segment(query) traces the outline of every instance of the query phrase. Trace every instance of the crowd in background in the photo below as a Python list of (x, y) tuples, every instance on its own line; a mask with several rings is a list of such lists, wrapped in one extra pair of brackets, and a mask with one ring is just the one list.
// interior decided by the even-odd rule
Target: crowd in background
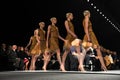
[[(0, 71), (9, 71), (13, 70), (11, 71), (18, 70), (29, 70), (31, 60), (31, 56), (28, 54), (28, 50), (25, 49), (25, 47), (16, 45), (8, 45), (4, 43), (2, 45), (1, 43), (0, 52)], [(108, 49), (104, 49), (106, 48), (101, 47), (103, 56), (106, 63), (107, 69), (110, 70), (119, 70), (120, 68), (120, 58), (119, 53), (118, 53), (115, 51), (111, 51)], [(54, 54), (49, 62), (48, 66), (47, 67), (48, 70), (59, 70), (59, 64), (56, 58), (56, 54)], [(42, 70), (43, 62), (43, 56), (39, 56), (36, 62), (36, 70)], [(88, 57), (89, 53), (91, 53), (91, 52), (89, 49), (87, 53), (86, 54), (86, 56), (84, 61), (84, 65), (86, 65), (85, 67), (87, 67), (87, 62), (89, 64), (90, 61)], [(70, 60), (70, 56), (67, 56), (66, 65), (66, 70), (69, 70), (69, 65), (68, 63), (70, 62), (69, 58)], [(96, 70), (100, 70), (99, 61), (98, 63), (96, 59), (96, 62), (93, 64), (98, 66), (97, 67)], [(84, 69), (91, 70), (90, 65), (88, 68), (86, 68)], [(108, 59), (110, 58), (113, 60)], [(88, 60), (89, 62), (86, 61)], [(62, 52), (61, 53), (62, 55)]]

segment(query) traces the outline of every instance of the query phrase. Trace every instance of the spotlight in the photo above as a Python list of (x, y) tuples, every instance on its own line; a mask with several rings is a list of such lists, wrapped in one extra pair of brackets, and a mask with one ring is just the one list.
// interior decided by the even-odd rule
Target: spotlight
[(102, 12), (99, 13), (102, 14)]
[(108, 17), (105, 16), (104, 18), (106, 19)]
[(89, 0), (86, 1), (89, 2)]
[(96, 6), (94, 6), (94, 9), (96, 9)]
[(99, 12), (99, 9), (96, 10)]
[(109, 20), (109, 21), (111, 24), (113, 23)]
[(91, 3), (91, 6), (93, 6), (93, 3)]
[(104, 16), (104, 15), (105, 14), (101, 15)]

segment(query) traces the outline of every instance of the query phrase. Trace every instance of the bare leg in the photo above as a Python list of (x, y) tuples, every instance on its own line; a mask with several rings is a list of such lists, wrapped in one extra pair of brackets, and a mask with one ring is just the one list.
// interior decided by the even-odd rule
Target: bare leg
[(100, 48), (98, 48), (97, 50), (96, 48), (97, 54), (98, 55), (101, 65), (102, 68), (105, 72), (107, 69), (104, 62), (101, 51), (100, 52)]
[(50, 55), (45, 54), (44, 57), (44, 63), (42, 68), (45, 72), (46, 70), (46, 69), (51, 57)]
[(85, 56), (85, 54), (84, 53), (80, 53), (78, 60), (79, 60), (79, 64), (78, 69), (82, 70), (80, 71), (85, 71), (83, 64)]
[(37, 59), (37, 57), (40, 55), (33, 55), (32, 58), (30, 68), (30, 70), (35, 70), (35, 63)]
[(60, 65), (60, 70), (61, 68), (61, 63), (62, 65), (60, 53), (60, 49), (57, 49), (56, 51), (57, 55), (57, 59)]
[(25, 70), (28, 70), (28, 67), (29, 61), (25, 63)]
[(62, 71), (66, 71), (65, 68), (65, 61), (69, 51), (67, 50), (66, 49), (62, 56), (62, 60), (61, 69)]
[(32, 55), (32, 57), (29, 70), (33, 70), (33, 61), (34, 55)]

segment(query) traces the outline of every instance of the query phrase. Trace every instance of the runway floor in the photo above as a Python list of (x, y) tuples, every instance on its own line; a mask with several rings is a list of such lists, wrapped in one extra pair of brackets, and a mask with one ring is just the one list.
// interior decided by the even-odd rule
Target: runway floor
[(33, 71), (10, 71), (0, 72), (0, 80), (120, 80), (120, 70), (103, 71), (96, 72), (92, 71), (83, 72), (77, 71), (69, 71), (65, 72), (59, 71), (55, 70), (57, 71), (50, 70), (48, 71), (37, 70)]

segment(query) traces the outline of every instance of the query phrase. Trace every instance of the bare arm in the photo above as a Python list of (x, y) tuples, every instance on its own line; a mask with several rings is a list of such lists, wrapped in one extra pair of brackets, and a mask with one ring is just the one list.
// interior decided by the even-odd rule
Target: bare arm
[(73, 37), (77, 38), (76, 34), (72, 32), (69, 28), (68, 21), (65, 21), (65, 27), (68, 33), (70, 33)]
[(30, 47), (30, 45), (32, 41), (32, 37), (31, 36), (29, 42), (25, 48), (27, 48), (29, 45)]
[(48, 26), (47, 35), (46, 46), (48, 49), (48, 43), (50, 32), (51, 26), (50, 25)]
[(40, 36), (38, 36), (36, 37), (37, 43), (40, 43)]
[(88, 30), (88, 23), (89, 19), (87, 18), (86, 17), (83, 24), (84, 28), (84, 31), (87, 37), (88, 41), (90, 41), (90, 38)]
[(58, 28), (57, 27), (58, 33), (58, 38), (65, 42), (65, 39), (64, 38), (60, 36)]

